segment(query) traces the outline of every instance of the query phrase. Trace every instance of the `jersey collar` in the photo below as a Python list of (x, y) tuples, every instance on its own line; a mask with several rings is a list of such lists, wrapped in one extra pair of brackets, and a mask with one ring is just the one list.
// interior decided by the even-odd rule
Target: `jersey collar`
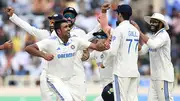
[(163, 28), (159, 30), (154, 36), (156, 36), (161, 32), (165, 30), (165, 28)]
[(130, 23), (129, 20), (126, 20), (122, 21), (119, 25), (127, 23)]
[(68, 46), (72, 41), (72, 40), (73, 39), (69, 38), (68, 42), (64, 44), (63, 41), (58, 37), (56, 33), (55, 32), (55, 36), (56, 36), (59, 43), (59, 44), (63, 44), (64, 46)]

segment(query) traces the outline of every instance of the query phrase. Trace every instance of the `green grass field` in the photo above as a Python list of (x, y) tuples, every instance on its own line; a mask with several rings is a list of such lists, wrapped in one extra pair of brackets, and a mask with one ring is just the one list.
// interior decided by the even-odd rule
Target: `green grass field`
[[(9, 96), (11, 97), (7, 96), (9, 97), (0, 97), (0, 101), (41, 101), (41, 97), (37, 96), (23, 97), (21, 96), (20, 98), (19, 96), (15, 97)], [(86, 101), (93, 101), (96, 97), (97, 96), (88, 96)], [(55, 101), (55, 100), (54, 99), (54, 101)]]

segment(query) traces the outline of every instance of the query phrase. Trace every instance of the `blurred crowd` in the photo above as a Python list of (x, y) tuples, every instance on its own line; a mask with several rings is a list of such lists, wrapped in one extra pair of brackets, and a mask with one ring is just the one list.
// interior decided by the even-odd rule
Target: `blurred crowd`
[[(100, 6), (103, 4), (104, 0), (0, 0), (0, 45), (9, 40), (12, 40), (14, 46), (12, 50), (0, 51), (0, 78), (4, 81), (7, 76), (14, 75), (21, 76), (28, 75), (33, 78), (37, 79), (36, 84), (39, 85), (39, 76), (41, 72), (43, 67), (40, 65), (41, 61), (39, 58), (30, 55), (24, 51), (24, 47), (31, 44), (36, 42), (36, 38), (32, 36), (11, 22), (8, 18), (7, 14), (3, 11), (5, 7), (10, 6), (14, 8), (16, 13), (19, 17), (33, 26), (37, 28), (45, 29), (49, 29), (49, 25), (47, 17), (53, 14), (57, 13), (61, 13), (66, 7), (70, 6), (75, 8), (79, 14), (76, 19), (76, 25), (81, 28), (87, 32), (91, 31), (94, 27), (97, 23), (98, 25), (97, 16), (100, 12)], [(172, 60), (175, 70), (175, 75), (177, 79), (177, 82), (180, 86), (180, 27), (180, 14), (178, 10), (174, 6), (172, 9), (171, 14), (167, 14), (165, 8), (161, 8), (161, 12), (165, 17), (170, 26), (169, 34), (171, 38), (172, 44)], [(132, 19), (138, 24), (143, 32), (147, 34), (151, 34), (148, 25), (144, 22), (143, 17), (140, 10), (137, 10), (133, 15)], [(144, 56), (139, 58), (138, 64), (139, 66), (139, 71), (141, 75), (150, 75), (149, 62), (148, 54)], [(84, 63), (87, 79), (87, 80), (91, 80), (92, 76), (97, 74), (95, 67), (98, 68), (94, 64), (87, 62)], [(109, 10), (108, 14), (109, 26), (110, 24), (113, 28), (116, 27), (116, 14), (113, 10)], [(151, 16), (154, 12), (153, 5), (150, 5), (147, 7), (148, 11), (145, 15), (149, 15)], [(114, 0), (120, 2), (117, 4), (116, 3), (112, 4), (112, 8), (119, 4), (123, 2), (123, 0)], [(17, 82), (10, 81), (8, 85), (17, 85)], [(124, 3), (130, 3), (130, 0), (124, 0), (129, 2)]]

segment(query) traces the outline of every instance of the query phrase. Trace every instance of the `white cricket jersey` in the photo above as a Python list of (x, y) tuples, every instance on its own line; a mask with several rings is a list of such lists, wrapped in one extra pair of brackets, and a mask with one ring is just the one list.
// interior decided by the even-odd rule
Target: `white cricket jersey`
[[(102, 52), (104, 56), (103, 61), (103, 66), (106, 68), (101, 68), (100, 71), (100, 77), (103, 79), (112, 80), (113, 66), (114, 57), (110, 54), (108, 52), (110, 51), (107, 50)], [(106, 83), (111, 83), (109, 81)]]
[(90, 61), (94, 59), (95, 61), (96, 59), (96, 63), (98, 64), (99, 67), (101, 65), (104, 57), (103, 53), (95, 50), (94, 49), (91, 53), (90, 51), (90, 55), (89, 59)]
[[(49, 37), (51, 35), (54, 36), (56, 34), (54, 30), (50, 35), (50, 33), (48, 30), (43, 29), (39, 29), (32, 26), (28, 23), (20, 18), (15, 14), (13, 14), (9, 19), (18, 26), (23, 29), (27, 32), (29, 32), (27, 33), (36, 37), (38, 41), (40, 41), (44, 39)], [(47, 61), (43, 59), (40, 60), (42, 60), (40, 66), (41, 67), (44, 69), (46, 69), (47, 65), (46, 67), (47, 63)]]
[[(79, 50), (76, 55), (76, 57), (74, 61), (75, 67), (76, 76), (78, 77), (74, 78), (73, 79), (71, 83), (80, 85), (85, 83), (85, 78), (86, 80), (85, 75), (85, 73), (83, 63), (81, 59), (82, 57), (83, 51), (81, 50)], [(88, 36), (94, 32), (98, 31), (100, 27), (100, 25), (97, 25), (92, 31), (87, 34), (81, 29), (75, 26), (73, 26), (73, 27), (70, 31), (71, 37), (77, 37), (87, 40), (90, 38), (93, 38)]]
[(90, 42), (74, 37), (69, 39), (70, 40), (66, 43), (68, 44), (64, 44), (60, 38), (56, 36), (53, 36), (48, 39), (46, 39), (36, 43), (41, 51), (45, 51), (46, 52), (54, 55), (54, 59), (50, 61), (48, 61), (47, 76), (50, 76), (59, 78), (66, 81), (72, 77), (74, 75), (75, 75), (74, 69), (75, 67), (74, 61), (76, 57), (77, 52), (78, 50), (82, 50), (89, 47), (90, 43)]
[[(174, 80), (174, 70), (171, 60), (171, 41), (169, 35), (165, 29), (164, 28), (160, 30), (154, 35), (149, 39), (145, 47), (149, 47), (148, 48), (150, 60), (151, 76), (152, 80), (166, 80), (170, 82), (173, 82)], [(140, 51), (145, 51), (148, 49), (146, 48), (143, 50)], [(144, 53), (146, 52), (141, 52)]]
[[(95, 59), (97, 64), (98, 64), (100, 73), (100, 77), (103, 82), (104, 86), (105, 85), (111, 82), (112, 80), (112, 75), (113, 67), (112, 69), (113, 63), (113, 56), (110, 54), (109, 54), (107, 50), (102, 52), (101, 52), (94, 50), (90, 53), (89, 61), (90, 60)], [(102, 65), (102, 63), (105, 68), (100, 68), (100, 65)]]
[(48, 30), (42, 29), (38, 29), (32, 26), (18, 17), (16, 14), (13, 14), (9, 19), (18, 26), (23, 29), (30, 34), (34, 36), (39, 40), (41, 40), (49, 37), (50, 36), (50, 32)]
[[(83, 50), (79, 50), (76, 55), (74, 61), (74, 65), (75, 69), (74, 67), (75, 71), (76, 77), (74, 77), (72, 81), (70, 82), (74, 84), (80, 85), (85, 83), (85, 74), (83, 64), (81, 58), (82, 58)], [(75, 37), (82, 38), (83, 39), (86, 35), (85, 31), (84, 31), (81, 29), (75, 26), (73, 26), (73, 27), (70, 31), (70, 33), (71, 37)]]
[(138, 51), (139, 35), (140, 35), (138, 30), (126, 20), (126, 21), (121, 22), (118, 27), (113, 30), (113, 32), (112, 36), (113, 40), (111, 41), (110, 52), (114, 57), (113, 68), (113, 74), (115, 74), (119, 76), (120, 77), (138, 77), (139, 74), (138, 69), (137, 63), (138, 57)]

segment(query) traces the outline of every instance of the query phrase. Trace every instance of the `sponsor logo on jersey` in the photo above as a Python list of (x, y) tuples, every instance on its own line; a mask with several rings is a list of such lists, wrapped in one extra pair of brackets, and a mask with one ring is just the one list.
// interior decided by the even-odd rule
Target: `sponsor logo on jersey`
[(76, 54), (74, 53), (67, 53), (63, 54), (59, 54), (58, 53), (57, 58), (70, 58), (74, 56)]

